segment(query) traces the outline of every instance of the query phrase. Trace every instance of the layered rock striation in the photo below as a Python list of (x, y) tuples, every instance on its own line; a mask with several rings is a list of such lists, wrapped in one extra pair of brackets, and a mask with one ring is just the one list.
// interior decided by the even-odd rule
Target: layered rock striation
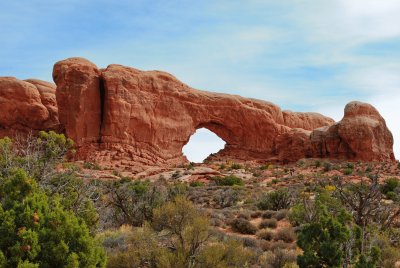
[[(21, 81), (9, 78), (0, 78), (0, 103), (5, 105), (0, 118), (0, 130), (13, 128), (44, 129), (59, 127), (71, 138), (75, 140), (78, 151), (77, 157), (97, 161), (110, 166), (142, 169), (147, 166), (158, 166), (179, 164), (187, 161), (181, 150), (197, 128), (207, 128), (227, 142), (225, 148), (213, 156), (218, 159), (273, 161), (290, 162), (309, 157), (372, 161), (394, 161), (393, 148), (393, 138), (383, 119), (372, 105), (356, 102), (346, 105), (344, 119), (336, 123), (332, 119), (317, 113), (298, 113), (282, 110), (272, 103), (233, 95), (212, 93), (191, 88), (167, 73), (156, 71), (143, 71), (119, 65), (110, 65), (105, 69), (100, 69), (94, 64), (82, 58), (71, 58), (55, 63), (53, 77), (57, 87), (56, 91), (48, 84), (35, 80)], [(56, 98), (54, 102), (54, 90)]]

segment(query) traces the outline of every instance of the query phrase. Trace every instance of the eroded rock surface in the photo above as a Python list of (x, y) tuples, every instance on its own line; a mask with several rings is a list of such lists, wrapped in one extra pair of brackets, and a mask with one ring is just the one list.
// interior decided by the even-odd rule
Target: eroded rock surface
[(108, 167), (140, 171), (147, 167), (177, 165), (187, 161), (181, 150), (196, 129), (204, 127), (215, 133), (226, 142), (226, 147), (211, 158), (223, 160), (245, 160), (290, 162), (305, 158), (326, 158), (367, 161), (394, 161), (393, 148), (393, 138), (383, 119), (375, 108), (368, 104), (356, 102), (349, 103), (346, 107), (343, 119), (336, 123), (332, 119), (317, 113), (298, 113), (282, 110), (272, 103), (233, 95), (213, 93), (194, 89), (184, 84), (168, 73), (156, 71), (143, 71), (119, 65), (110, 65), (105, 69), (100, 69), (94, 64), (82, 58), (71, 58), (55, 63), (53, 77), (57, 85), (56, 95), (52, 84), (36, 80), (19, 81), (13, 78), (0, 78), (0, 102), (2, 109), (0, 117), (0, 131), (6, 132), (10, 129), (50, 129), (58, 126), (58, 117), (64, 132), (76, 142), (78, 151), (77, 158), (96, 161)]
[(54, 84), (39, 80), (30, 79), (25, 81), (19, 80), (13, 77), (0, 77), (0, 137), (9, 136), (13, 136), (19, 134), (25, 134), (31, 131), (46, 130), (58, 130), (59, 127), (58, 112), (55, 96), (56, 87)]

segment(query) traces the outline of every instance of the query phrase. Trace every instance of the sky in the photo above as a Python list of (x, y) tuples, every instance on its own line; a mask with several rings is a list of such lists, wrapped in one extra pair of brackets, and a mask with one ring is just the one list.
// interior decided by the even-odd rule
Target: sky
[[(400, 1), (396, 0), (245, 0), (205, 0), (199, 1), (161, 0), (108, 0), (15, 0), (0, 2), (0, 76), (14, 76), (21, 79), (36, 78), (51, 81), (52, 66), (56, 61), (75, 56), (85, 57), (102, 68), (113, 62), (146, 70), (161, 70), (169, 72), (185, 83), (195, 88), (234, 94), (271, 101), (286, 109), (297, 111), (316, 111), (340, 121), (346, 103), (355, 100), (371, 103), (381, 112), (394, 136), (396, 158), (400, 156), (400, 130), (398, 122), (400, 115)], [(215, 149), (220, 143), (204, 131), (200, 131), (189, 142), (195, 144), (185, 153), (190, 160), (199, 161), (204, 153), (199, 152), (199, 147)]]

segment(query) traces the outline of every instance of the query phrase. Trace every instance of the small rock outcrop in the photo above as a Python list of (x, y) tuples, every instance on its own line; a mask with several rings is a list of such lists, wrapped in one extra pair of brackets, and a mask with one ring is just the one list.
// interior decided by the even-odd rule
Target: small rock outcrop
[(49, 83), (33, 79), (22, 81), (10, 77), (0, 78), (0, 136), (12, 135), (14, 130), (23, 131), (45, 129), (59, 129), (75, 140), (77, 147), (77, 158), (96, 161), (105, 166), (140, 171), (147, 167), (177, 165), (187, 161), (181, 150), (197, 128), (207, 128), (216, 134), (226, 142), (225, 148), (212, 157), (216, 159), (292, 162), (304, 158), (325, 158), (368, 161), (394, 161), (393, 148), (393, 138), (384, 120), (375, 108), (368, 104), (357, 102), (348, 103), (343, 119), (336, 123), (332, 119), (317, 113), (299, 113), (281, 110), (278, 106), (268, 102), (233, 95), (213, 93), (194, 89), (184, 84), (168, 73), (156, 71), (142, 71), (132, 68), (113, 64), (104, 69), (100, 69), (94, 64), (82, 58), (71, 58), (56, 63), (53, 70), (53, 77), (58, 89)]
[(13, 136), (19, 134), (25, 134), (31, 131), (46, 130), (59, 130), (58, 110), (55, 96), (56, 88), (54, 84), (39, 80), (33, 79), (29, 79), (25, 81), (19, 80), (13, 77), (0, 77), (0, 137), (9, 136)]
[(311, 140), (314, 151), (314, 155), (318, 157), (368, 161), (387, 161), (394, 160), (393, 145), (393, 136), (387, 127), (384, 119), (372, 105), (359, 102), (351, 102), (345, 107), (343, 120), (331, 126), (314, 130), (311, 134)]

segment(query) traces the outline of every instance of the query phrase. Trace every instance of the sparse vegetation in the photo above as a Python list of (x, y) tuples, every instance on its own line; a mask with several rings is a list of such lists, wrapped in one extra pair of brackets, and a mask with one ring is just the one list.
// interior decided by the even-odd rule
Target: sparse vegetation
[[(24, 146), (22, 141), (15, 142), (10, 139), (0, 139), (0, 267), (97, 267), (123, 267), (384, 267), (394, 267), (400, 259), (400, 184), (397, 163), (344, 163), (305, 159), (295, 164), (281, 165), (222, 162), (184, 165), (146, 175), (129, 174), (126, 170), (99, 168), (92, 162), (65, 163), (65, 157), (68, 152), (73, 153), (73, 143), (61, 135), (51, 132), (40, 132), (40, 139), (30, 137), (25, 144), (29, 145), (30, 150), (19, 150)], [(99, 181), (96, 176), (107, 173), (113, 176)], [(203, 175), (205, 165), (212, 172)]]
[(244, 184), (243, 180), (240, 178), (234, 175), (228, 175), (230, 176), (220, 177), (213, 177), (212, 179), (217, 185), (222, 186), (235, 186), (233, 185), (243, 186)]

